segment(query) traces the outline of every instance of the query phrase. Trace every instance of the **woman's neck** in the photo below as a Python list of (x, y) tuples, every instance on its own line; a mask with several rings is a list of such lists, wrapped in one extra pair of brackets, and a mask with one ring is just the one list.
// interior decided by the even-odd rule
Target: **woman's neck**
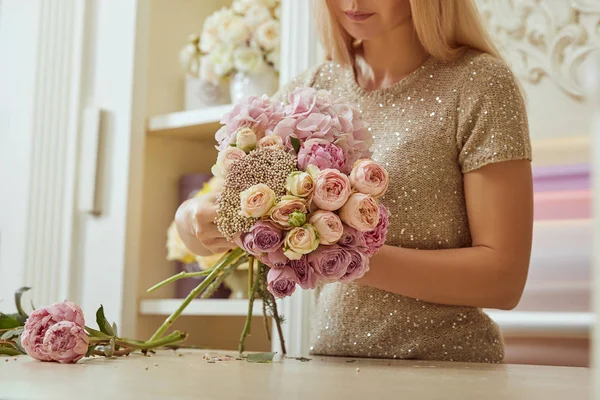
[(382, 36), (372, 40), (363, 41), (361, 46), (356, 54), (355, 66), (357, 81), (360, 86), (368, 90), (380, 89), (388, 87), (399, 81), (414, 71), (427, 60), (429, 56), (418, 39), (411, 20)]

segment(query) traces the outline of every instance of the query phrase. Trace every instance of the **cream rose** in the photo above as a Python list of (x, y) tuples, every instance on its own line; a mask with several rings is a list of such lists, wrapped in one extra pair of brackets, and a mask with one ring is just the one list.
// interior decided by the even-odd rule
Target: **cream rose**
[(280, 52), (278, 48), (267, 54), (266, 58), (269, 63), (273, 64), (273, 68), (277, 71), (281, 70), (280, 69)]
[(363, 159), (356, 162), (352, 170), (349, 178), (353, 188), (360, 193), (369, 194), (375, 197), (380, 197), (385, 193), (389, 185), (389, 177), (387, 172), (381, 165), (370, 159)]
[(287, 179), (286, 184), (286, 189), (291, 195), (299, 197), (308, 197), (313, 192), (314, 188), (314, 181), (311, 175), (305, 172), (299, 171), (295, 171), (290, 174)]
[(224, 76), (231, 72), (233, 65), (233, 47), (229, 45), (220, 44), (220, 43), (215, 46), (212, 52), (208, 56), (209, 60), (212, 64), (215, 73), (220, 77)]
[(257, 141), (257, 137), (255, 132), (249, 128), (242, 128), (237, 131), (236, 136), (236, 145), (238, 149), (242, 150), (247, 153), (254, 149), (255, 149)]
[(280, 136), (276, 135), (269, 135), (262, 138), (258, 141), (257, 146), (259, 148), (267, 148), (271, 149), (284, 150), (283, 140)]
[(241, 208), (241, 216), (248, 217), (259, 218), (268, 214), (271, 209), (275, 204), (276, 196), (273, 190), (264, 184), (257, 184), (245, 190), (240, 194)]
[(319, 245), (319, 241), (316, 229), (311, 224), (305, 224), (304, 226), (295, 228), (287, 233), (284, 243), (284, 254), (291, 260), (298, 260), (302, 258), (302, 255), (312, 253)]
[(255, 28), (264, 22), (271, 18), (271, 13), (268, 8), (264, 5), (260, 4), (254, 4), (248, 8), (244, 15), (245, 23), (251, 28)]
[(328, 211), (333, 211), (337, 210), (345, 204), (352, 192), (350, 182), (346, 175), (335, 169), (324, 169), (318, 173), (315, 183), (315, 187), (312, 198), (312, 202), (321, 209)]
[(342, 222), (338, 216), (332, 212), (328, 211), (320, 210), (312, 213), (309, 219), (309, 224), (314, 226), (318, 233), (320, 244), (329, 245), (336, 243), (340, 240), (344, 229)]
[(228, 18), (225, 18), (221, 25), (219, 27), (219, 36), (222, 41), (226, 43), (234, 45), (245, 42), (249, 38), (251, 33), (250, 28), (246, 22), (244, 18), (236, 15), (232, 15)]
[(297, 213), (306, 215), (308, 212), (308, 205), (305, 199), (292, 196), (283, 196), (280, 202), (275, 205), (270, 213), (271, 220), (279, 227), (286, 230), (291, 229), (295, 226), (303, 225), (299, 222), (303, 222), (301, 216), (293, 214)]
[(244, 151), (235, 147), (228, 147), (223, 151), (219, 152), (216, 163), (211, 169), (212, 174), (217, 177), (221, 178), (225, 178), (230, 169), (231, 165), (245, 156), (246, 154)]
[(340, 209), (339, 216), (343, 222), (361, 232), (368, 232), (375, 229), (379, 221), (379, 207), (376, 200), (372, 196), (360, 193), (353, 193), (344, 206)]
[(269, 19), (258, 26), (255, 35), (257, 41), (261, 47), (268, 51), (272, 50), (279, 47), (280, 39), (280, 25), (277, 21), (273, 19)]
[(243, 46), (237, 48), (233, 53), (233, 59), (234, 67), (238, 70), (242, 72), (250, 72), (250, 73), (259, 71), (264, 64), (263, 56), (260, 50), (252, 47)]

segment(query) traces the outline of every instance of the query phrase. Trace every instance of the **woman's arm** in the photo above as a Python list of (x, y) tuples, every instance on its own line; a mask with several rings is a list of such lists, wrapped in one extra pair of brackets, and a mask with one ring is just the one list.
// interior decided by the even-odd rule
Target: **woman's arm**
[(531, 167), (529, 161), (510, 161), (490, 165), (464, 175), (465, 194), (472, 241), (471, 248), (440, 250), (418, 250), (387, 246), (371, 259), (371, 269), (359, 283), (432, 303), (503, 309), (512, 309), (518, 304), (524, 288), (528, 270), (531, 250), (533, 219), (533, 196)]

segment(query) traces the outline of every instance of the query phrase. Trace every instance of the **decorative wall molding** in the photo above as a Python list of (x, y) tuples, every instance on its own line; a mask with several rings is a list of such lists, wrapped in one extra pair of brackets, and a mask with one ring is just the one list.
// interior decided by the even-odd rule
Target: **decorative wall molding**
[(600, 2), (596, 0), (476, 0), (494, 38), (516, 74), (527, 82), (537, 84), (545, 76), (549, 77), (567, 94), (579, 100), (583, 99), (585, 95), (581, 80), (581, 66), (593, 50), (600, 49)]

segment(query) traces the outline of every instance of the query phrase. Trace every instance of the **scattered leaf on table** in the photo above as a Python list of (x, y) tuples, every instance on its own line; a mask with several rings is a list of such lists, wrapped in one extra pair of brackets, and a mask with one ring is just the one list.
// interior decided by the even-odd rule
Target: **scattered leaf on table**
[(11, 329), (19, 327), (23, 325), (13, 316), (11, 315), (1, 314), (0, 312), (0, 329)]
[(263, 353), (251, 353), (247, 355), (246, 361), (250, 363), (270, 363), (272, 362), (275, 355), (275, 353), (271, 352), (267, 352)]
[(308, 362), (312, 360), (310, 358), (302, 357), (295, 357), (291, 358), (301, 362)]
[(114, 336), (115, 334), (111, 325), (104, 315), (104, 311), (103, 306), (102, 304), (98, 310), (97, 309), (96, 316), (96, 321), (101, 332), (102, 332), (110, 336)]
[(17, 337), (21, 335), (24, 329), (23, 327), (20, 327), (5, 331), (0, 337), (0, 340), (9, 340), (13, 338)]
[(11, 346), (6, 346), (2, 345), (1, 347), (0, 345), (0, 355), (14, 356), (23, 354), (21, 351)]
[(346, 360), (347, 363), (351, 363), (356, 362), (358, 361), (355, 359), (351, 359), (353, 360)]

